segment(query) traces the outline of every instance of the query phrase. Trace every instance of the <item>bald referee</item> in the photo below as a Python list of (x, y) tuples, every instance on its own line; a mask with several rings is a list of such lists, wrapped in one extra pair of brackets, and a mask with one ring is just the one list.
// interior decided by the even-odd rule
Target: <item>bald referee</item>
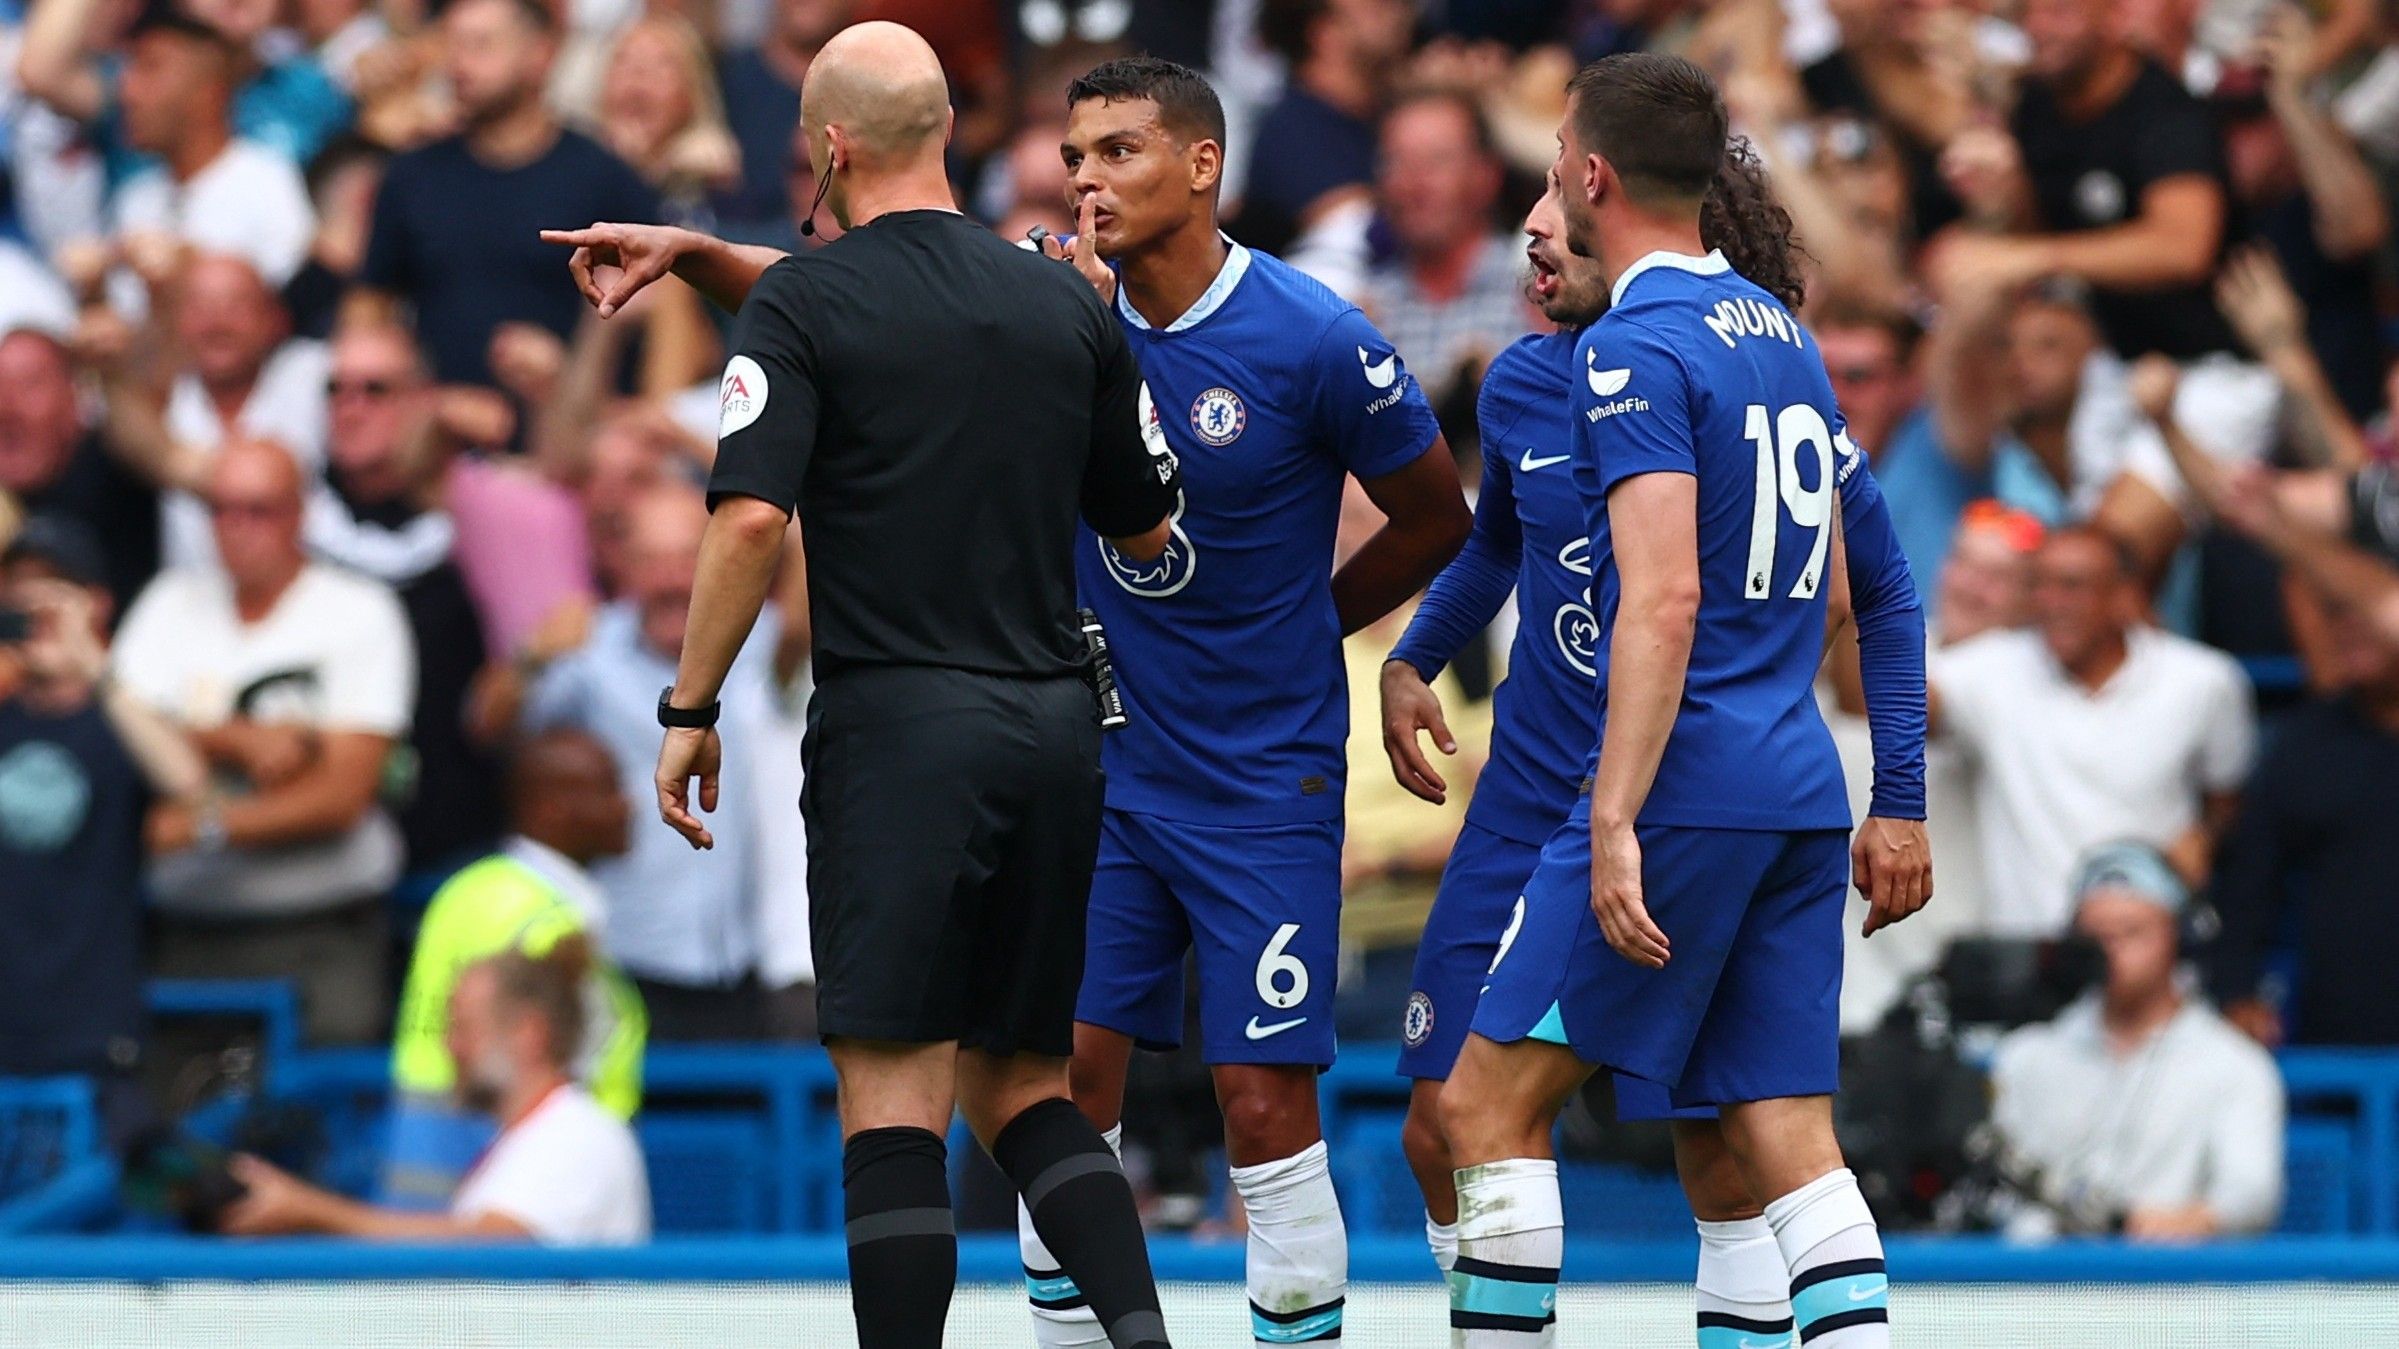
[(771, 266), (742, 307), (723, 384), (711, 513), (677, 679), (659, 703), (666, 734), (656, 778), (663, 817), (698, 848), (712, 841), (690, 804), (718, 805), (717, 690), (759, 611), (791, 513), (804, 524), (818, 685), (809, 712), (805, 798), (820, 1024), (838, 1073), (852, 1306), (864, 1349), (939, 1346), (957, 1263), (943, 1136), (955, 1105), (1030, 1206), (1040, 1232), (1119, 1347), (1168, 1343), (1132, 1195), (1113, 1152), (1068, 1099), (1067, 1066), (1101, 812), (1100, 728), (1073, 597), (1077, 514), (1127, 552), (1153, 559), (1164, 550), (1179, 476), (1165, 443), (1144, 437), (1141, 378), (1115, 322), (1079, 275), (989, 234), (955, 211), (942, 160), (952, 120), (941, 66), (918, 35), (892, 23), (862, 23), (835, 36), (812, 63), (801, 109), (825, 204), (846, 232), (833, 244)]

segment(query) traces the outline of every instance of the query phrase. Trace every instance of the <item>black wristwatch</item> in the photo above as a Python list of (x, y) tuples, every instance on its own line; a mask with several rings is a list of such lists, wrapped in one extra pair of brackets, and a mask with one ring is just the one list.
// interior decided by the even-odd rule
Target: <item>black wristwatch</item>
[(670, 701), (674, 690), (672, 684), (661, 690), (656, 711), (658, 723), (663, 727), (674, 729), (708, 729), (716, 726), (721, 708), (721, 700), (712, 702), (704, 707), (687, 709), (673, 706)]

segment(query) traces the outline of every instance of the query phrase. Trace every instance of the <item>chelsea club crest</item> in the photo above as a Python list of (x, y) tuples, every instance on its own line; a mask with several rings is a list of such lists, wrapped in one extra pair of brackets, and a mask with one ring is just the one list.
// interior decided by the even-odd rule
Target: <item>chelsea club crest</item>
[(1434, 1021), (1434, 1010), (1429, 996), (1423, 990), (1411, 993), (1404, 1010), (1402, 1031), (1404, 1044), (1411, 1049), (1421, 1047), (1429, 1037)]
[(1228, 388), (1218, 386), (1207, 389), (1196, 398), (1190, 410), (1190, 424), (1194, 434), (1202, 441), (1213, 446), (1225, 446), (1240, 436), (1246, 424), (1246, 409), (1240, 397)]

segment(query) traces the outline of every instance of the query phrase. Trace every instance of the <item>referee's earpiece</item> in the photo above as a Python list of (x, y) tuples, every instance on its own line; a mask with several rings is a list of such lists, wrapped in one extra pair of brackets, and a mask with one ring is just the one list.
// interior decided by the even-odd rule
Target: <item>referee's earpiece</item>
[(815, 217), (828, 192), (833, 169), (829, 166), (820, 176), (818, 187), (808, 213), (800, 224), (799, 231), (803, 237), (813, 237), (816, 233)]
[(827, 196), (832, 176), (840, 166), (840, 147), (833, 127), (827, 127), (823, 170), (820, 174), (816, 192), (806, 217), (801, 221), (800, 232), (803, 237), (814, 237), (817, 232), (815, 219)]

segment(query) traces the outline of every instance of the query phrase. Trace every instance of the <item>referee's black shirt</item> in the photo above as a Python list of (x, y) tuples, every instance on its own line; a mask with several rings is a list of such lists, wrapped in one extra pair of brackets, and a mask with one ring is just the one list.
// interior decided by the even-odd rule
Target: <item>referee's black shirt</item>
[(823, 676), (856, 666), (939, 666), (1007, 676), (1052, 677), (1078, 668), (1084, 649), (1074, 611), (1077, 512), (1103, 537), (1142, 534), (1169, 515), (1177, 498), (1176, 466), (1161, 437), (1144, 435), (1141, 377), (1114, 318), (1073, 268), (1016, 247), (954, 212), (922, 210), (883, 215), (816, 250), (769, 267), (742, 307), (720, 393), (720, 437), (709, 500), (747, 494), (799, 513), (807, 555), (816, 665)]

